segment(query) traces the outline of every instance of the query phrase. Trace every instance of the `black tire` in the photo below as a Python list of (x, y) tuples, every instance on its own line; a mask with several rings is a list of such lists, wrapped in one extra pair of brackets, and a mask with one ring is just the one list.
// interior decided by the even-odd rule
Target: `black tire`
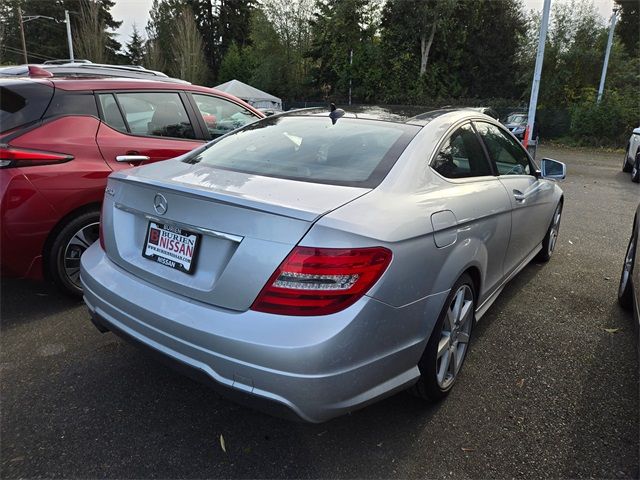
[(48, 277), (65, 293), (77, 297), (83, 296), (79, 278), (80, 256), (99, 236), (99, 219), (100, 213), (97, 209), (83, 212), (71, 218), (55, 233), (49, 250), (46, 254), (46, 265)]
[(635, 160), (633, 167), (631, 171), (632, 177), (632, 182), (636, 183), (640, 183), (640, 150), (636, 153)]
[(625, 256), (618, 292), (618, 302), (625, 310), (632, 310), (633, 306), (633, 296), (634, 294), (632, 286), (631, 278), (633, 271), (633, 267), (635, 259), (635, 255), (637, 255), (638, 239), (636, 232), (636, 223), (639, 219), (635, 218), (632, 233)]
[(542, 250), (536, 255), (536, 260), (540, 262), (548, 262), (550, 259), (557, 243), (557, 238), (559, 231), (563, 207), (563, 203), (561, 201), (557, 206), (555, 210), (549, 227), (542, 242)]
[(424, 352), (418, 364), (421, 375), (417, 383), (413, 385), (409, 391), (414, 395), (427, 401), (436, 402), (446, 397), (455, 384), (468, 352), (469, 342), (467, 342), (458, 367), (453, 377), (445, 387), (440, 386), (438, 379), (438, 348), (441, 340), (452, 302), (461, 288), (468, 287), (471, 293), (472, 302), (470, 316), (466, 321), (469, 322), (468, 339), (470, 339), (475, 321), (475, 312), (477, 297), (473, 281), (469, 274), (465, 273), (457, 280), (448, 296), (430, 337)]
[(622, 172), (627, 173), (631, 172), (632, 168), (633, 168), (631, 163), (629, 163), (630, 151), (629, 153), (630, 145), (628, 145), (626, 150), (625, 150), (623, 163)]

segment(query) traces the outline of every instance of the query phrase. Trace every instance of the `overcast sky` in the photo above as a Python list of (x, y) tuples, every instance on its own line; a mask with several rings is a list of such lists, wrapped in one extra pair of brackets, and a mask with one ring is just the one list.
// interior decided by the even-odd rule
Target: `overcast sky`
[[(134, 22), (140, 31), (143, 32), (149, 17), (149, 13), (153, 0), (116, 0), (112, 13), (114, 19), (124, 21), (118, 32), (119, 37), (118, 40), (123, 44), (127, 42), (131, 34)], [(592, 0), (597, 9), (604, 18), (608, 19), (611, 14), (613, 6), (613, 0)], [(538, 10), (542, 10), (543, 0), (521, 0), (527, 12), (532, 9)], [(552, 5), (557, 2), (566, 2), (569, 0), (552, 0)], [(580, 0), (587, 4), (590, 0)]]

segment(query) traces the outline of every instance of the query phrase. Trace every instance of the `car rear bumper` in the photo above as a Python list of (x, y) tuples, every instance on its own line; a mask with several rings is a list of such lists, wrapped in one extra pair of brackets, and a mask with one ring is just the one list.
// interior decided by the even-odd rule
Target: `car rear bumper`
[(81, 275), (86, 303), (96, 323), (154, 351), (190, 375), (211, 384), (224, 395), (267, 412), (282, 415), (284, 411), (309, 422), (321, 422), (358, 408), (409, 386), (419, 378), (418, 362), (448, 291), (426, 297), (401, 308), (395, 308), (365, 296), (343, 312), (323, 317), (286, 317), (251, 311), (239, 312), (221, 309), (176, 295), (140, 280), (111, 262), (98, 245), (94, 245), (83, 254)]
[(10, 168), (0, 171), (0, 223), (2, 227), (0, 233), (0, 272), (1, 276), (37, 279), (42, 279), (42, 253), (45, 242), (49, 233), (59, 218), (58, 214), (51, 205), (31, 183), (19, 168)]

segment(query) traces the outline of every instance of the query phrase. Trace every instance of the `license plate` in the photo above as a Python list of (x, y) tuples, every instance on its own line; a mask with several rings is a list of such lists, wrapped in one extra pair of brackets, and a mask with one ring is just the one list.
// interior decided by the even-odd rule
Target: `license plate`
[(194, 271), (196, 258), (200, 241), (201, 235), (190, 231), (166, 224), (162, 224), (150, 221), (148, 227), (142, 253), (143, 257), (153, 260), (164, 265), (186, 273), (190, 274)]

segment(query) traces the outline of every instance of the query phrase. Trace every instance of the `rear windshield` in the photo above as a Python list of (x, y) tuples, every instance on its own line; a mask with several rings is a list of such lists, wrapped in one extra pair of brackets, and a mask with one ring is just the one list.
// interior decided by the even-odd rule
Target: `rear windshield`
[(0, 82), (0, 132), (5, 132), (13, 129), (39, 120), (43, 115), (51, 99), (54, 90), (51, 86), (31, 81), (17, 81), (8, 81)]
[(190, 163), (198, 163), (217, 168), (259, 175), (319, 183), (372, 188), (378, 185), (389, 171), (399, 156), (420, 128), (414, 125), (349, 118), (340, 118), (334, 125), (329, 117), (284, 116), (280, 117), (271, 117), (249, 125), (214, 142), (205, 151), (183, 160)]

